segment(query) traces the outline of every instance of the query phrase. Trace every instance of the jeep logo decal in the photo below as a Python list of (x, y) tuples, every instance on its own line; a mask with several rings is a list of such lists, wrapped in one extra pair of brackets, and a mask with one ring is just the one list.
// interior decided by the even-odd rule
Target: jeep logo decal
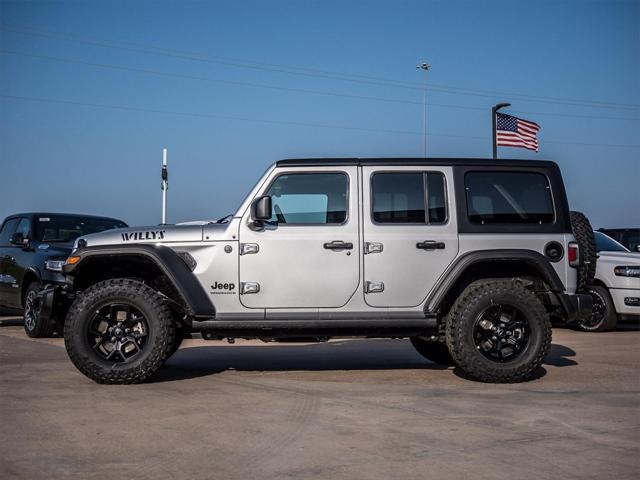
[(231, 291), (235, 289), (235, 284), (233, 283), (220, 283), (216, 281), (211, 287), (212, 290), (226, 290)]
[(152, 240), (160, 240), (164, 239), (165, 234), (165, 230), (157, 230), (159, 231), (129, 232), (121, 233), (123, 241), (129, 241)]

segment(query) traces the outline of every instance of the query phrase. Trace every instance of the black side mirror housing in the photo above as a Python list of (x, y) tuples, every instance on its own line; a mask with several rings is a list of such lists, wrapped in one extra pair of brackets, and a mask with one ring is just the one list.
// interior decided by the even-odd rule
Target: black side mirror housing
[(256, 199), (252, 204), (251, 209), (251, 216), (252, 220), (260, 222), (270, 220), (272, 216), (272, 200), (270, 196), (261, 196)]
[(10, 243), (15, 246), (19, 246), (25, 248), (29, 247), (29, 239), (23, 236), (22, 232), (16, 232), (14, 233), (13, 233), (10, 239)]

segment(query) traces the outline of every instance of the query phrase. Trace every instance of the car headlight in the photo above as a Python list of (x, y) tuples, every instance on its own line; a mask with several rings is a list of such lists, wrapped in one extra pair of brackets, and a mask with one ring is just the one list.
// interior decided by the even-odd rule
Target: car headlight
[(61, 272), (62, 270), (63, 265), (65, 264), (65, 260), (49, 260), (45, 261), (45, 268), (48, 270), (57, 272)]
[(640, 264), (635, 266), (617, 266), (613, 269), (616, 276), (631, 277), (640, 277)]

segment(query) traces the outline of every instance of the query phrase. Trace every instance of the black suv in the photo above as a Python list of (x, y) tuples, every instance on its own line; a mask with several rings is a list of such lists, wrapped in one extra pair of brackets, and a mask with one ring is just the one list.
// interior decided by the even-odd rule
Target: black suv
[[(63, 285), (65, 281), (62, 272), (62, 265), (72, 249), (73, 243), (78, 237), (111, 229), (128, 227), (126, 223), (117, 219), (85, 215), (49, 213), (24, 213), (9, 216), (4, 221), (0, 230), (0, 308), (11, 309), (22, 309), (24, 313), (25, 331), (30, 337), (40, 337), (51, 336), (59, 326), (55, 319), (39, 315), (42, 308), (39, 293), (44, 287), (57, 287)], [(63, 301), (58, 293), (49, 297), (53, 303)]]

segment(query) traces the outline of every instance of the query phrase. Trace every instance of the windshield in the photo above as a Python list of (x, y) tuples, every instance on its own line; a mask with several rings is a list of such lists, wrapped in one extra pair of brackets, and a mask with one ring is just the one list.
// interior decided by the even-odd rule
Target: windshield
[(594, 233), (596, 244), (596, 248), (598, 252), (603, 251), (630, 252), (629, 250), (611, 238), (604, 234), (596, 231)]
[(47, 216), (36, 217), (35, 226), (35, 240), (42, 242), (72, 242), (78, 237), (111, 229), (128, 227), (125, 223), (119, 220), (106, 218), (96, 218), (66, 215), (51, 215)]

